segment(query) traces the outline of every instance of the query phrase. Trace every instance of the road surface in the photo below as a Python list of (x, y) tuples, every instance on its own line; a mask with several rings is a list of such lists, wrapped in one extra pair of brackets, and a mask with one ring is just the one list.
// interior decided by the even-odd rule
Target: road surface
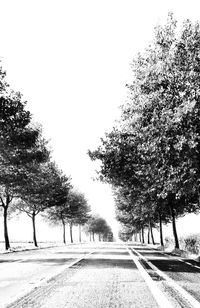
[(132, 243), (127, 244), (115, 243), (97, 243), (95, 244), (87, 244), (56, 247), (45, 249), (0, 255), (0, 307), (20, 308), (25, 307), (31, 308), (68, 307), (77, 308), (75, 307), (100, 308), (114, 307), (155, 308), (160, 307), (164, 308), (177, 307), (189, 308), (193, 307), (200, 308), (200, 264), (192, 260), (184, 260), (159, 251), (150, 247)]

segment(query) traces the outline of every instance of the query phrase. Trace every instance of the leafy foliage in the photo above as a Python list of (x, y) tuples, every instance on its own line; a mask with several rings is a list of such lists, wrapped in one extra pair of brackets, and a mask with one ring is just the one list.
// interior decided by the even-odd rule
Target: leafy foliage
[(93, 235), (93, 241), (94, 239), (94, 234), (99, 234), (99, 240), (100, 240), (102, 236), (103, 241), (104, 240), (109, 240), (113, 239), (113, 235), (112, 231), (110, 227), (107, 223), (106, 220), (98, 215), (92, 215), (87, 224), (86, 229), (88, 233), (92, 233)]
[(71, 241), (73, 241), (72, 236), (72, 225), (83, 225), (89, 220), (90, 216), (90, 207), (83, 193), (78, 192), (77, 190), (73, 189), (70, 186), (70, 190), (68, 191), (67, 198), (61, 202), (60, 206), (55, 206), (47, 210), (45, 215), (46, 219), (52, 223), (53, 224), (62, 224), (63, 226), (63, 240), (64, 244), (66, 242), (65, 235), (65, 226), (68, 222), (71, 228)]
[(33, 230), (34, 242), (37, 247), (35, 231), (35, 216), (48, 207), (57, 206), (66, 201), (70, 184), (70, 179), (63, 175), (52, 161), (50, 157), (50, 152), (47, 147), (47, 143), (42, 136), (42, 131), (40, 126), (33, 124), (31, 114), (26, 108), (26, 102), (23, 101), (22, 96), (19, 92), (14, 92), (5, 81), (5, 73), (0, 67), (0, 160), (0, 206), (3, 210), (4, 222), (4, 228), (5, 248), (9, 249), (10, 247), (7, 224), (7, 220), (9, 211), (13, 212), (17, 210), (22, 211), (29, 215), (32, 219), (33, 223)]
[(117, 217), (125, 226), (133, 225), (134, 230), (145, 228), (147, 221), (158, 223), (158, 216), (165, 222), (172, 221), (175, 243), (175, 248), (179, 247), (175, 218), (190, 212), (194, 212), (199, 209), (200, 173), (200, 124), (199, 120), (200, 112), (200, 89), (199, 76), (200, 54), (200, 27), (199, 23), (192, 24), (188, 19), (184, 22), (180, 31), (177, 30), (177, 22), (170, 12), (166, 25), (156, 27), (154, 40), (144, 53), (136, 56), (132, 63), (133, 79), (131, 84), (127, 85), (130, 92), (130, 101), (122, 107), (122, 115), (121, 120), (115, 128), (101, 140), (101, 146), (95, 151), (89, 153), (92, 160), (99, 159), (102, 163), (99, 173), (100, 179), (113, 185), (116, 197)]

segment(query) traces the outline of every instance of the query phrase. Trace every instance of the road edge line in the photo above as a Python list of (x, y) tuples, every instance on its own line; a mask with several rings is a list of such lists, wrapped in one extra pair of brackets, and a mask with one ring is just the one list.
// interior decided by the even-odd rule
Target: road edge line
[(145, 257), (133, 248), (131, 248), (134, 252), (150, 266), (152, 270), (156, 271), (158, 275), (165, 279), (165, 281), (169, 284), (178, 292), (182, 295), (182, 296), (192, 307), (196, 308), (200, 308), (200, 302), (199, 302), (191, 295), (184, 289), (180, 286), (171, 278), (166, 274), (164, 273), (160, 270), (150, 261), (145, 258), (147, 257)]
[(172, 305), (164, 294), (157, 286), (150, 276), (144, 268), (139, 261), (128, 247), (125, 249), (127, 249), (132, 259), (139, 271), (146, 283), (151, 292), (159, 307), (164, 308), (170, 308), (174, 307)]

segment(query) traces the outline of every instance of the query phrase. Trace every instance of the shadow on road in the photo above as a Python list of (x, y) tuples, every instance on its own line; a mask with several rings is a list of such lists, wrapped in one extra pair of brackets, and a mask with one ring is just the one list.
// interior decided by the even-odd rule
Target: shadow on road
[(66, 252), (62, 251), (64, 252), (55, 252), (55, 254), (61, 255), (59, 254), (65, 255), (69, 255), (67, 254), (71, 255), (73, 254), (74, 255), (79, 255), (88, 254), (88, 251), (64, 251)]
[(200, 269), (192, 267), (193, 266), (188, 265), (183, 262), (176, 260), (155, 260), (147, 259), (153, 264), (161, 270), (163, 271), (174, 272), (179, 272), (196, 273), (200, 273)]
[[(124, 255), (128, 256), (129, 254), (126, 252), (119, 252), (121, 251), (117, 252), (112, 252), (114, 251), (111, 252), (107, 251), (105, 252), (101, 252), (101, 255)], [(99, 252), (94, 252), (93, 255), (99, 254)]]
[(0, 263), (11, 263), (20, 261), (20, 259), (0, 259)]
[(33, 259), (23, 260), (22, 263), (27, 263), (42, 264), (46, 264), (50, 265), (48, 264), (55, 265), (62, 265), (66, 262), (72, 261), (75, 259), (71, 258), (36, 258), (38, 259)]
[(95, 259), (84, 259), (82, 262), (81, 260), (81, 264), (92, 269), (93, 268), (100, 268), (98, 269), (107, 268), (111, 268), (115, 267), (125, 269), (137, 269), (136, 265), (134, 264), (132, 260), (116, 259), (111, 259), (97, 258)]

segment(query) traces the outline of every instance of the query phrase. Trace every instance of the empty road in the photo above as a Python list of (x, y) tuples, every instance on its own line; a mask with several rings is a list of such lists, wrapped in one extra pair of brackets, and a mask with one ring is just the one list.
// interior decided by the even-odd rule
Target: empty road
[(184, 260), (142, 245), (133, 243), (126, 244), (118, 243), (97, 243), (95, 244), (81, 244), (8, 254), (0, 254), (0, 307), (26, 307), (30, 308), (53, 307), (81, 307), (94, 308), (119, 307), (151, 307), (164, 307), (182, 307), (187, 308), (200, 307), (200, 264), (192, 260)]

